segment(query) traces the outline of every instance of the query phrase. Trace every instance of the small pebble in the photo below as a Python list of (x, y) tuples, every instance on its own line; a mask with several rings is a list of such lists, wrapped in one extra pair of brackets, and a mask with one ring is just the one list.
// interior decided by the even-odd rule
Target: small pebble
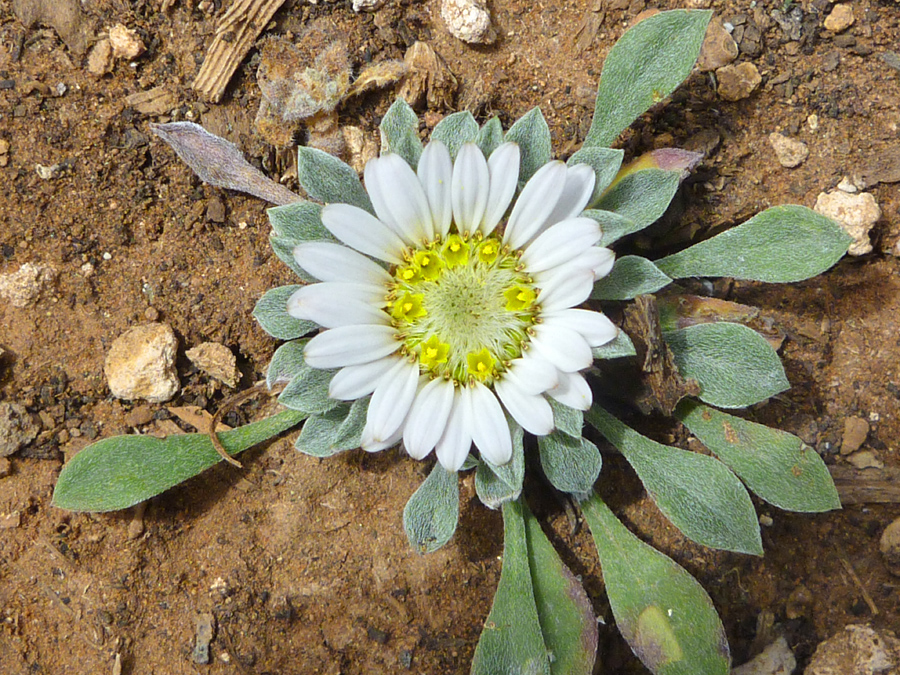
[(884, 531), (880, 539), (880, 551), (883, 557), (885, 563), (890, 573), (896, 576), (900, 576), (900, 518), (896, 518)]
[(464, 42), (476, 44), (491, 44), (496, 38), (496, 34), (491, 24), (491, 18), (488, 10), (479, 0), (442, 0), (441, 9), (441, 16), (451, 34)]
[(56, 277), (55, 271), (51, 267), (30, 263), (24, 263), (16, 272), (0, 275), (0, 297), (16, 308), (25, 308), (31, 305), (38, 297), (44, 286)]
[(836, 4), (824, 22), (824, 27), (828, 30), (834, 33), (838, 33), (842, 32), (854, 24), (855, 21), (851, 4)]
[(736, 101), (748, 98), (763, 80), (755, 64), (748, 62), (743, 62), (738, 64), (725, 66), (715, 71), (718, 82), (718, 94), (727, 101)]
[(759, 522), (761, 526), (766, 527), (770, 527), (774, 525), (774, 521), (771, 516), (762, 513), (759, 517)]
[(117, 24), (109, 29), (108, 35), (113, 57), (119, 59), (131, 60), (141, 55), (146, 49), (144, 43), (135, 31), (121, 24)]
[(199, 664), (210, 664), (210, 644), (214, 636), (215, 628), (215, 619), (214, 614), (207, 612), (197, 614), (195, 621), (195, 629), (196, 633), (195, 644), (191, 657), (193, 662)]
[(197, 368), (211, 377), (219, 380), (232, 389), (236, 386), (240, 378), (236, 363), (236, 358), (230, 349), (220, 343), (206, 342), (187, 351), (186, 356)]
[(840, 182), (837, 186), (837, 189), (845, 193), (854, 194), (858, 192), (857, 186), (851, 181), (849, 177), (844, 176)]
[(795, 168), (804, 162), (809, 157), (809, 150), (806, 144), (801, 141), (787, 137), (780, 133), (775, 132), (770, 134), (768, 140), (775, 152), (780, 165), (786, 168)]
[(104, 369), (111, 392), (117, 398), (129, 400), (143, 399), (152, 402), (163, 402), (172, 398), (180, 387), (175, 367), (175, 357), (178, 344), (174, 333), (169, 325), (158, 323), (146, 323), (134, 327), (115, 340), (110, 349), (105, 362)]
[(810, 616), (813, 603), (813, 596), (809, 589), (805, 586), (801, 585), (794, 589), (787, 598), (785, 609), (785, 615), (788, 620), (793, 620), (804, 617)]
[(812, 113), (807, 119), (807, 123), (808, 127), (811, 132), (816, 132), (819, 127), (819, 119), (816, 113)]
[(850, 417), (845, 420), (840, 453), (843, 455), (848, 455), (857, 451), (865, 441), (869, 431), (869, 424), (865, 419), (858, 417)]
[(11, 471), (11, 463), (9, 459), (4, 457), (0, 459), (0, 478), (10, 475)]
[(843, 630), (819, 644), (803, 675), (888, 675), (900, 661), (900, 642), (892, 631), (883, 629), (878, 631), (866, 625), (848, 625)]
[(207, 207), (206, 216), (209, 221), (217, 223), (223, 223), (226, 218), (226, 208), (224, 203), (218, 197), (213, 197), (209, 202)]
[(702, 72), (712, 71), (729, 64), (737, 58), (739, 52), (737, 44), (726, 29), (718, 21), (713, 20), (709, 25), (700, 53), (697, 64)]
[(732, 670), (730, 675), (791, 675), (796, 667), (796, 660), (785, 638), (779, 637), (759, 654), (749, 662)]
[(366, 11), (373, 12), (381, 8), (384, 4), (384, 0), (353, 0), (352, 5), (353, 11), (356, 12)]
[(872, 468), (876, 469), (880, 469), (884, 468), (884, 463), (880, 460), (875, 452), (871, 450), (865, 450), (854, 453), (847, 458), (847, 461), (856, 468), (860, 470), (868, 469)]
[(882, 214), (881, 210), (872, 194), (868, 193), (850, 194), (838, 190), (818, 195), (814, 210), (822, 215), (836, 220), (854, 240), (849, 249), (848, 254), (854, 256), (860, 256), (872, 252), (873, 246), (869, 238), (869, 233)]
[(132, 427), (136, 427), (148, 424), (153, 420), (153, 413), (149, 405), (144, 404), (135, 407), (135, 408), (125, 415), (124, 421), (127, 426)]
[(113, 62), (112, 51), (112, 46), (109, 39), (100, 39), (89, 52), (87, 68), (92, 75), (99, 77), (111, 71)]
[(35, 439), (40, 431), (40, 427), (32, 418), (23, 405), (12, 402), (1, 402), (0, 407), (0, 457), (6, 457), (18, 451)]

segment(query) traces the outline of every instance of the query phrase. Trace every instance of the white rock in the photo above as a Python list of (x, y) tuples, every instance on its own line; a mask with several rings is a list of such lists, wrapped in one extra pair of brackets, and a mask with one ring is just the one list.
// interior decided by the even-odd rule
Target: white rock
[(731, 675), (791, 675), (796, 667), (796, 660), (784, 637), (779, 637), (776, 641), (766, 647), (762, 652), (749, 662), (739, 667), (733, 669)]
[(844, 176), (840, 182), (837, 186), (837, 189), (843, 192), (853, 194), (858, 192), (858, 187), (851, 181), (849, 177)]
[(814, 210), (819, 213), (835, 220), (852, 236), (854, 240), (849, 249), (848, 253), (856, 257), (870, 252), (873, 247), (869, 238), (869, 233), (874, 225), (881, 217), (882, 213), (873, 195), (869, 193), (850, 194), (838, 190), (818, 195)]
[(178, 344), (173, 331), (169, 325), (157, 323), (148, 323), (135, 326), (114, 341), (107, 356), (104, 369), (111, 392), (117, 398), (129, 400), (142, 399), (152, 402), (163, 402), (172, 398), (180, 388), (174, 365)]
[(137, 32), (121, 24), (117, 24), (108, 30), (108, 37), (114, 58), (130, 60), (138, 57), (147, 49)]
[(0, 275), (0, 296), (13, 306), (19, 308), (28, 307), (39, 295), (44, 285), (55, 278), (55, 272), (51, 267), (25, 263), (16, 272)]
[(783, 167), (790, 168), (796, 167), (803, 163), (809, 156), (809, 150), (805, 143), (788, 137), (776, 132), (770, 134), (768, 138), (769, 142), (776, 154), (778, 161)]
[(354, 12), (367, 11), (372, 12), (381, 8), (384, 4), (384, 0), (353, 0), (352, 7)]
[(491, 25), (491, 18), (488, 10), (479, 0), (442, 0), (441, 15), (450, 33), (455, 37), (467, 43), (488, 44), (496, 40), (496, 34)]
[(889, 630), (876, 631), (869, 626), (861, 625), (849, 625), (841, 632), (818, 645), (804, 675), (890, 675), (900, 663), (900, 640)]
[(231, 388), (235, 387), (240, 379), (236, 363), (236, 359), (232, 351), (222, 344), (212, 342), (208, 342), (199, 345), (187, 351), (186, 356), (197, 368), (211, 377), (219, 380)]

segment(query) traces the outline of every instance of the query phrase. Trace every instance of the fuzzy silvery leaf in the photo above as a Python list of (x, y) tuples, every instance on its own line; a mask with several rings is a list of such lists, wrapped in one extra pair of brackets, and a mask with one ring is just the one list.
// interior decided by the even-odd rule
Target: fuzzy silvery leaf
[(551, 398), (547, 398), (553, 413), (554, 426), (557, 430), (574, 437), (581, 437), (583, 426), (583, 411), (565, 405)]
[(504, 135), (501, 122), (498, 117), (493, 117), (480, 128), (476, 142), (479, 147), (486, 158), (489, 158), (493, 151), (502, 144)]
[(548, 125), (540, 109), (536, 107), (531, 110), (513, 124), (506, 134), (505, 141), (510, 142), (515, 142), (520, 146), (521, 158), (519, 180), (520, 184), (527, 182), (539, 168), (551, 161), (552, 155), (551, 137)]
[(796, 205), (786, 205), (767, 209), (738, 226), (680, 252), (656, 261), (657, 266), (673, 278), (708, 276), (720, 276), (779, 283), (802, 281), (817, 275), (832, 267), (846, 252), (852, 240), (837, 223), (807, 208)]
[(740, 480), (720, 461), (711, 457), (661, 444), (643, 436), (625, 425), (596, 404), (586, 415), (587, 421), (618, 449), (634, 469), (648, 493), (661, 511), (681, 532), (694, 541), (707, 547), (762, 556), (763, 551), (757, 517), (750, 497)]
[(729, 675), (731, 661), (727, 639), (721, 622), (711, 600), (700, 584), (675, 562), (638, 538), (623, 525), (601, 499), (595, 495), (580, 505), (599, 554), (604, 584), (617, 627), (635, 654), (653, 674), (661, 675)]
[(468, 142), (477, 142), (480, 127), (470, 112), (462, 111), (444, 117), (434, 128), (431, 135), (431, 140), (441, 141), (448, 149), (452, 158), (454, 159), (462, 145)]
[(632, 341), (628, 335), (623, 331), (619, 330), (616, 338), (602, 346), (592, 348), (592, 354), (595, 359), (609, 359), (636, 356), (636, 351)]
[(481, 501), (491, 509), (496, 509), (505, 503), (518, 498), (521, 493), (525, 473), (523, 440), (524, 433), (521, 427), (515, 423), (511, 423), (510, 428), (512, 439), (512, 459), (502, 466), (493, 465), (482, 457), (476, 469), (475, 480), (476, 493)]
[(296, 261), (294, 257), (293, 252), (296, 243), (289, 239), (275, 236), (274, 233), (270, 237), (270, 245), (275, 255), (301, 279), (307, 282), (312, 282), (316, 281), (313, 277), (304, 270)]
[(651, 261), (639, 256), (626, 256), (616, 259), (610, 274), (595, 282), (590, 298), (595, 299), (613, 301), (623, 301), (632, 299), (638, 295), (654, 293), (672, 282), (672, 279), (659, 270)]
[(781, 509), (798, 512), (821, 512), (841, 508), (840, 499), (828, 469), (816, 451), (794, 435), (727, 414), (692, 401), (682, 401), (676, 411), (676, 417), (711, 451), (725, 464), (735, 472), (751, 490), (764, 500)]
[(589, 207), (594, 205), (603, 193), (610, 185), (615, 178), (622, 164), (624, 154), (624, 150), (599, 147), (583, 147), (569, 158), (567, 165), (571, 167), (580, 164), (587, 164), (594, 170), (596, 179), (593, 194), (588, 203)]
[(301, 339), (287, 342), (281, 345), (275, 352), (268, 366), (266, 380), (267, 386), (271, 389), (275, 384), (288, 381), (307, 368), (303, 354), (303, 350), (309, 339)]
[(327, 370), (312, 368), (304, 363), (302, 368), (296, 373), (278, 397), (278, 402), (285, 407), (311, 414), (320, 414), (332, 409), (340, 404), (340, 401), (328, 397), (328, 389), (330, 382), (337, 370), (331, 369)]
[(518, 673), (532, 675), (551, 675), (550, 662), (540, 624), (533, 588), (522, 505), (516, 501), (508, 501), (503, 504), (504, 536), (503, 559), (500, 579), (490, 612), (475, 651), (470, 671), (471, 675), (497, 675), (501, 673)]
[(381, 154), (394, 153), (398, 154), (415, 170), (423, 150), (421, 141), (418, 135), (418, 117), (411, 107), (402, 99), (397, 99), (392, 105), (384, 116), (380, 125), (381, 147)]
[(272, 337), (282, 340), (292, 340), (303, 336), (316, 328), (317, 324), (311, 321), (294, 318), (287, 313), (287, 300), (301, 286), (291, 285), (271, 289), (267, 291), (257, 303), (253, 311), (253, 315), (263, 329)]
[(341, 452), (359, 448), (368, 410), (369, 396), (350, 403), (343, 403), (318, 415), (312, 415), (305, 422), (295, 443), (295, 449), (307, 455), (321, 458), (329, 457)]
[(680, 184), (681, 172), (658, 169), (644, 169), (630, 173), (619, 180), (604, 194), (596, 205), (599, 210), (610, 211), (626, 218), (633, 223), (634, 229), (621, 235), (628, 234), (644, 229), (660, 218), (666, 211)]
[(533, 591), (541, 630), (547, 652), (551, 655), (550, 662), (551, 675), (591, 675), (596, 660), (598, 639), (598, 625), (590, 600), (580, 582), (565, 565), (523, 499), (518, 502), (522, 505)]
[(559, 431), (555, 431), (549, 435), (538, 437), (538, 443), (541, 465), (547, 478), (556, 489), (566, 493), (583, 494), (590, 492), (600, 473), (602, 465), (602, 459), (599, 451), (595, 445), (582, 437), (574, 437)]
[(282, 205), (300, 201), (301, 197), (267, 177), (245, 160), (240, 150), (232, 143), (207, 131), (200, 126), (191, 122), (177, 122), (165, 124), (150, 124), (151, 130), (171, 147), (182, 161), (186, 163), (202, 181), (213, 186), (247, 193), (271, 203)]
[(335, 203), (343, 203), (353, 205), (363, 209), (374, 215), (374, 208), (355, 170), (337, 158), (321, 150), (300, 145), (298, 149), (298, 181), (311, 198), (324, 204)]
[(617, 213), (596, 209), (591, 209), (583, 211), (582, 216), (591, 218), (599, 223), (601, 229), (602, 237), (598, 245), (608, 247), (615, 242), (624, 237), (643, 228), (643, 225), (639, 225), (630, 219)]
[[(53, 505), (65, 510), (100, 512), (124, 509), (153, 497), (195, 476), (223, 460), (214, 448), (208, 434), (191, 433), (171, 435), (161, 438), (144, 435), (121, 436), (103, 439), (82, 450), (63, 467), (54, 490)], [(219, 433), (218, 437), (227, 453), (233, 455), (271, 438), (296, 425), (306, 417), (305, 413), (289, 410), (236, 429)]]
[(302, 201), (287, 205), (268, 209), (267, 213), (274, 235), (282, 239), (291, 246), (308, 241), (337, 241), (335, 237), (325, 228), (321, 221), (322, 206), (308, 201)]
[(675, 331), (665, 332), (663, 336), (683, 377), (696, 380), (701, 386), (700, 399), (708, 404), (723, 408), (743, 408), (763, 401), (789, 388), (783, 366), (777, 353), (767, 340), (750, 328), (736, 323), (720, 322), (697, 325)]
[(698, 57), (712, 12), (675, 10), (656, 14), (641, 21), (626, 32), (611, 49), (603, 65), (592, 124), (584, 143), (585, 147), (598, 146), (607, 147), (640, 115), (664, 99), (688, 77)]
[(430, 553), (439, 549), (450, 540), (457, 528), (459, 513), (459, 497), (458, 476), (456, 472), (449, 472), (442, 467), (440, 463), (436, 463), (426, 479), (409, 499), (403, 511), (403, 525), (412, 549), (420, 553)]

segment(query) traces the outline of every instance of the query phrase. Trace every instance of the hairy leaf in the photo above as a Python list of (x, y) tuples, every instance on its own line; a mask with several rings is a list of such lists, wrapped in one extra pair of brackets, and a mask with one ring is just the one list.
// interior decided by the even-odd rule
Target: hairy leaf
[(420, 553), (429, 553), (437, 550), (447, 543), (456, 531), (459, 513), (459, 497), (458, 476), (456, 472), (449, 472), (437, 462), (426, 479), (409, 499), (403, 511), (403, 525), (412, 548)]
[(617, 259), (610, 274), (595, 282), (590, 298), (595, 299), (613, 301), (622, 301), (632, 299), (638, 295), (656, 292), (671, 283), (672, 279), (660, 271), (650, 260), (637, 256), (625, 256)]

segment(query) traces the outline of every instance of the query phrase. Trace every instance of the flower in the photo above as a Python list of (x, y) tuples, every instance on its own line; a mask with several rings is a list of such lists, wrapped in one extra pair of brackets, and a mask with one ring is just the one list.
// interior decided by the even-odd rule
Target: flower
[(338, 370), (329, 384), (329, 397), (350, 401), (371, 395), (360, 446), (374, 452), (402, 442), (410, 456), (421, 460), (434, 449), (441, 464), (449, 471), (459, 470), (474, 443), (483, 458), (497, 466), (509, 461), (512, 454), (511, 432), (504, 409), (520, 427), (535, 435), (548, 435), (555, 427), (548, 397), (582, 411), (591, 406), (591, 390), (580, 372), (593, 364), (591, 348), (612, 341), (618, 330), (602, 312), (573, 308), (587, 300), (595, 280), (609, 273), (613, 263), (612, 251), (595, 245), (602, 238), (598, 222), (580, 215), (593, 193), (595, 174), (586, 164), (569, 167), (558, 160), (545, 165), (527, 182), (505, 219), (517, 188), (521, 151), (516, 143), (504, 143), (486, 158), (475, 143), (463, 144), (454, 162), (445, 144), (434, 140), (425, 147), (416, 171), (396, 153), (370, 160), (364, 171), (365, 185), (377, 216), (353, 205), (335, 203), (323, 207), (321, 222), (342, 243), (306, 242), (294, 247), (295, 262), (320, 282), (299, 288), (288, 300), (289, 315), (318, 323), (324, 330), (308, 341), (303, 354), (309, 367)]

